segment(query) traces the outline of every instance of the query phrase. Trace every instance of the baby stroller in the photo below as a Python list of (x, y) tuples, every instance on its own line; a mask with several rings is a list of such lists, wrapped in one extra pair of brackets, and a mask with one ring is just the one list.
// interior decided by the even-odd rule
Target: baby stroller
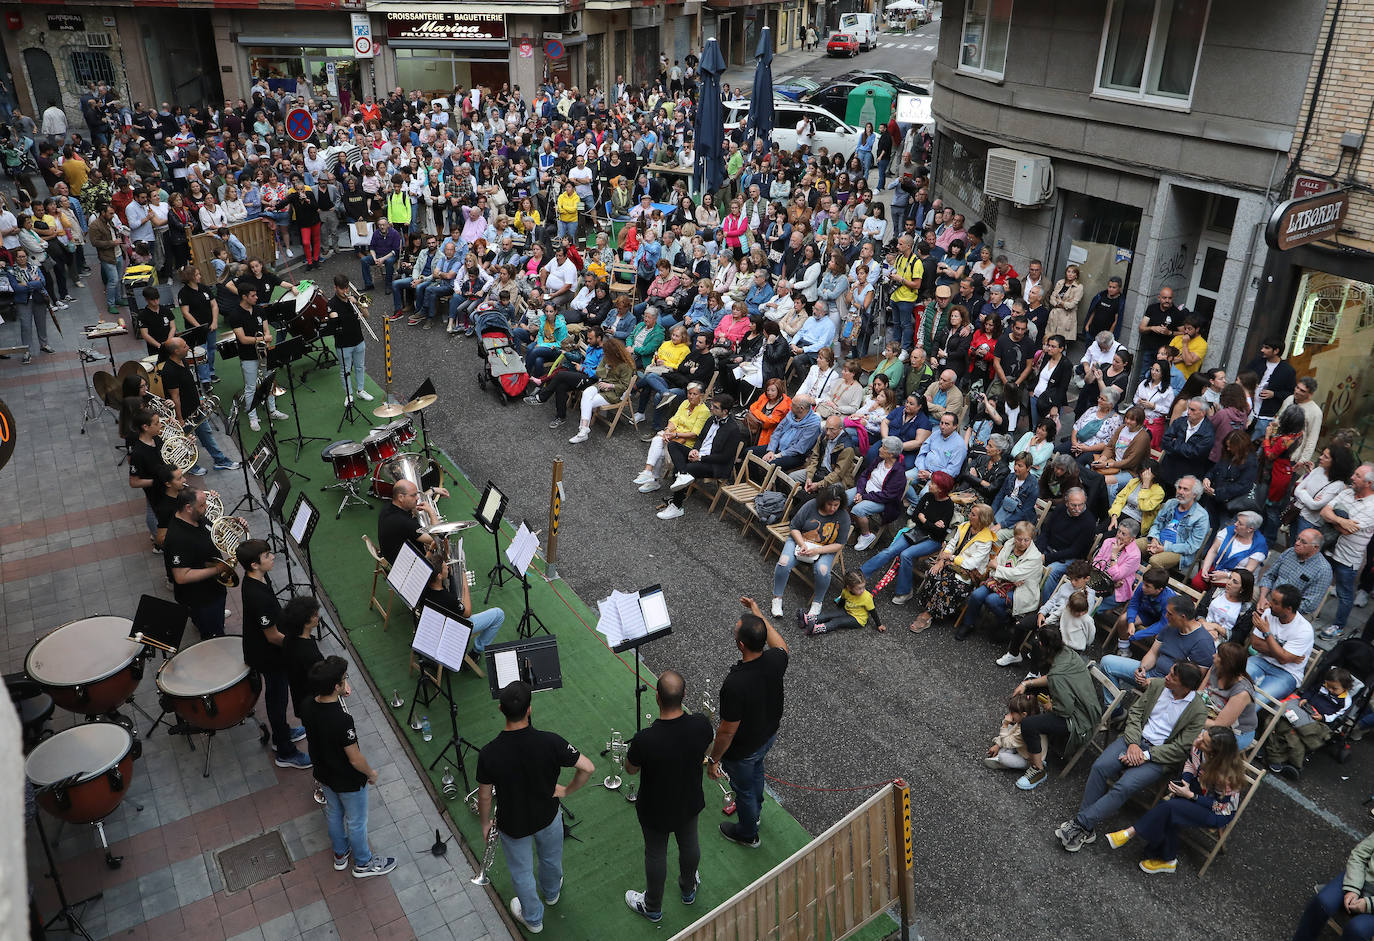
[(510, 325), (501, 311), (479, 309), (473, 322), (480, 342), (477, 354), (483, 358), (483, 368), (477, 377), (480, 386), (485, 390), (489, 382), (494, 384), (502, 394), (502, 405), (524, 396), (530, 381), (523, 357), (517, 350)]
[(1333, 667), (1342, 667), (1352, 675), (1353, 681), (1350, 693), (1352, 705), (1342, 718), (1331, 727), (1332, 734), (1325, 746), (1338, 763), (1345, 764), (1352, 757), (1352, 735), (1374, 692), (1374, 646), (1358, 637), (1344, 640), (1323, 654), (1298, 694), (1304, 697), (1313, 693), (1320, 687), (1328, 670)]

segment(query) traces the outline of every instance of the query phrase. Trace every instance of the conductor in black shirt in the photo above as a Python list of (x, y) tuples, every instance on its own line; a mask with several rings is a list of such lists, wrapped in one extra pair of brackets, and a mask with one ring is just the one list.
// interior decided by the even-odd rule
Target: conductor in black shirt
[[(482, 835), (489, 839), (492, 826), (497, 830), (516, 895), (509, 902), (515, 920), (535, 933), (542, 930), (545, 906), (558, 903), (563, 883), (563, 825), (559, 801), (585, 785), (594, 769), (592, 761), (556, 733), (538, 730), (531, 725), (531, 686), (516, 680), (500, 690), (500, 708), (505, 720), (505, 729), (479, 752), (476, 775), (479, 784), (478, 801)], [(557, 783), (564, 767), (575, 767), (574, 777), (566, 787)], [(537, 885), (533, 865), (531, 842), (539, 863)], [(493, 793), (497, 799), (496, 820), (491, 818)]]
[[(246, 572), (241, 584), (243, 623), (243, 657), (246, 665), (259, 672), (263, 679), (265, 705), (278, 767), (305, 769), (311, 768), (311, 759), (296, 748), (295, 743), (305, 737), (304, 727), (291, 728), (287, 720), (287, 703), (290, 690), (283, 649), (284, 635), (280, 632), (281, 609), (268, 576), (274, 565), (275, 555), (265, 540), (249, 538), (236, 547), (236, 559)], [(297, 699), (293, 704), (299, 714), (303, 704)]]
[(702, 760), (715, 734), (704, 715), (684, 713), (682, 706), (685, 692), (685, 678), (670, 669), (659, 676), (655, 692), (661, 717), (631, 738), (624, 768), (628, 774), (644, 774), (635, 806), (645, 843), (646, 891), (626, 891), (625, 904), (654, 923), (662, 919), (662, 903), (667, 870), (667, 844), (670, 835), (677, 839), (679, 859), (679, 887), (683, 904), (694, 902), (699, 878), (698, 816), (705, 804), (702, 788)]
[(788, 647), (752, 598), (741, 597), (741, 604), (747, 609), (736, 625), (735, 638), (742, 659), (733, 666), (720, 691), (720, 720), (707, 772), (712, 779), (718, 779), (723, 772), (729, 776), (736, 796), (739, 822), (720, 823), (721, 833), (729, 840), (752, 848), (760, 845), (759, 828), (765, 783), (765, 759), (775, 740), (782, 716), (784, 701), (783, 681), (789, 658)]

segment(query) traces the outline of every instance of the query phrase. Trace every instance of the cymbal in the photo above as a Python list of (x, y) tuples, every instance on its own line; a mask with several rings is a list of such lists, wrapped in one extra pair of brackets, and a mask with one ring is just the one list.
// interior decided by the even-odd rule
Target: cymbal
[(427, 394), (419, 397), (412, 401), (405, 404), (404, 409), (405, 413), (410, 413), (423, 410), (434, 404), (438, 398), (437, 394)]
[(373, 409), (374, 416), (381, 418), (393, 418), (403, 414), (405, 410), (402, 405), (395, 403), (386, 403)]

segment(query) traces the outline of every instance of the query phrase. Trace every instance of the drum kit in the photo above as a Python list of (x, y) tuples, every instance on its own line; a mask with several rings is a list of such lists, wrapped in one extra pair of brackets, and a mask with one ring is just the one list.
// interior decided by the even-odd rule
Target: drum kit
[(417, 434), (412, 414), (422, 411), (437, 402), (437, 395), (425, 395), (405, 404), (386, 403), (373, 411), (380, 417), (393, 419), (388, 424), (375, 428), (360, 442), (350, 439), (344, 439), (330, 443), (321, 450), (321, 459), (331, 466), (336, 482), (321, 488), (343, 490), (343, 498), (336, 514), (336, 520), (350, 504), (371, 506), (361, 489), (364, 480), (370, 476), (366, 494), (384, 500), (390, 500), (393, 486), (398, 480), (413, 480), (421, 490), (420, 480), (439, 465), (424, 453), (405, 450), (416, 442)]

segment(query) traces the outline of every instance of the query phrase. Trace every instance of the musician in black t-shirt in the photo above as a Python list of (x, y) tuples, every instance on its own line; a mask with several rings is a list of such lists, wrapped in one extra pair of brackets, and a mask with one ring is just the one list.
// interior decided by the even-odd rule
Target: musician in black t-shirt
[(661, 716), (649, 727), (638, 732), (630, 742), (625, 767), (627, 774), (644, 774), (635, 806), (645, 843), (646, 891), (626, 891), (625, 901), (630, 908), (652, 921), (660, 921), (667, 868), (667, 846), (669, 835), (676, 837), (679, 856), (679, 887), (684, 905), (695, 899), (700, 855), (697, 821), (705, 802), (702, 787), (702, 760), (715, 735), (707, 717), (683, 712), (685, 681), (677, 671), (668, 670), (659, 675), (655, 692)]
[(156, 472), (153, 489), (157, 494), (153, 503), (153, 511), (156, 519), (155, 544), (160, 549), (165, 539), (167, 529), (175, 510), (176, 497), (187, 487), (184, 473), (177, 467), (164, 464)]
[(154, 489), (157, 472), (166, 465), (161, 456), (163, 441), (161, 434), (163, 425), (161, 416), (149, 408), (142, 408), (134, 413), (131, 423), (138, 432), (138, 436), (129, 442), (128, 460), (130, 488), (141, 490), (147, 503), (146, 518), (147, 528), (156, 548), (158, 544), (157, 535), (157, 520), (154, 508), (158, 496)]
[[(278, 767), (306, 769), (311, 767), (310, 757), (300, 752), (294, 743), (305, 737), (304, 728), (291, 728), (286, 715), (289, 686), (283, 649), (284, 638), (279, 629), (281, 607), (271, 584), (269, 574), (274, 564), (275, 556), (266, 540), (250, 539), (239, 544), (235, 551), (237, 560), (245, 572), (241, 585), (243, 628), (242, 650), (245, 664), (260, 673), (263, 680), (265, 705)], [(299, 715), (302, 704), (297, 700), (293, 705)]]
[[(402, 545), (408, 542), (413, 543), (419, 552), (427, 552), (434, 544), (434, 538), (420, 531), (420, 525), (416, 515), (416, 508), (422, 506), (430, 511), (432, 518), (437, 518), (429, 497), (421, 494), (413, 481), (401, 480), (394, 484), (391, 502), (381, 508), (378, 521), (378, 542), (379, 550), (388, 563), (394, 563)], [(433, 491), (437, 495), (447, 497), (449, 492), (440, 486)]]
[(313, 635), (319, 623), (319, 604), (311, 596), (295, 596), (282, 609), (277, 627), (284, 637), (283, 652), (293, 703), (299, 717), (303, 703), (307, 703), (313, 695), (308, 679), (310, 669), (324, 658)]
[(149, 354), (158, 356), (160, 360), (166, 357), (164, 345), (170, 338), (176, 335), (176, 324), (173, 310), (162, 307), (158, 288), (151, 286), (143, 288), (142, 294), (145, 300), (145, 307), (137, 315), (138, 335), (144, 340)]
[(368, 785), (376, 783), (378, 775), (361, 752), (354, 722), (342, 700), (353, 692), (347, 678), (348, 664), (342, 657), (331, 656), (314, 665), (308, 676), (315, 694), (305, 706), (302, 718), (311, 746), (314, 777), (323, 789), (326, 801), (325, 810), (336, 870), (345, 870), (352, 854), (354, 878), (382, 875), (395, 868), (396, 858), (372, 854), (367, 837)]
[[(476, 773), (481, 834), (487, 839), (493, 826), (497, 829), (516, 896), (509, 903), (515, 920), (536, 932), (542, 929), (544, 906), (558, 902), (563, 884), (562, 859), (563, 833), (560, 800), (584, 786), (594, 769), (593, 761), (556, 733), (537, 730), (531, 724), (531, 686), (523, 681), (511, 682), (500, 691), (500, 708), (505, 720), (504, 730), (479, 751)], [(562, 768), (575, 767), (574, 777), (566, 787), (557, 783)], [(539, 856), (538, 886), (533, 867), (532, 848)], [(491, 819), (493, 787), (497, 804), (495, 821)]]
[(739, 823), (724, 822), (720, 826), (721, 833), (731, 841), (752, 847), (759, 846), (759, 826), (764, 791), (765, 759), (775, 740), (782, 716), (784, 703), (783, 680), (789, 657), (788, 647), (752, 598), (743, 597), (740, 602), (747, 610), (736, 625), (735, 637), (742, 659), (733, 666), (720, 691), (720, 720), (707, 774), (717, 780), (723, 770), (730, 778), (736, 796)]
[(350, 377), (357, 397), (369, 402), (374, 399), (365, 389), (365, 356), (366, 348), (359, 313), (349, 297), (350, 283), (347, 276), (341, 274), (334, 277), (334, 294), (327, 303), (330, 319), (338, 323), (335, 344), (345, 396), (345, 404), (349, 402)]
[[(168, 358), (160, 367), (164, 390), (168, 399), (172, 401), (179, 421), (186, 423), (199, 413), (201, 405), (200, 382), (185, 362), (189, 349), (185, 339), (176, 336), (163, 345)], [(222, 452), (213, 434), (207, 413), (194, 426), (195, 435), (200, 444), (211, 455), (215, 470), (236, 470), (240, 465)], [(203, 475), (205, 470), (198, 468), (192, 471)]]
[(214, 369), (217, 334), (219, 327), (219, 311), (214, 289), (201, 285), (199, 269), (193, 264), (189, 264), (181, 270), (183, 285), (176, 296), (185, 327), (189, 330), (193, 327), (206, 326), (208, 333), (205, 341), (206, 361), (198, 367), (198, 378), (203, 382), (219, 381)]
[[(273, 330), (258, 309), (259, 292), (255, 286), (240, 287), (239, 296), (239, 306), (226, 313), (226, 321), (233, 331), (239, 345), (239, 358), (244, 381), (244, 406), (250, 405), (257, 385), (259, 368), (258, 353), (258, 342), (263, 341), (270, 347), (274, 340)], [(281, 420), (289, 417), (278, 410), (275, 396), (269, 395), (267, 400), (270, 419)], [(251, 431), (261, 431), (256, 410), (250, 410), (248, 414)]]
[(175, 600), (188, 607), (192, 622), (196, 625), (202, 639), (224, 635), (226, 588), (217, 579), (223, 574), (233, 571), (233, 566), (220, 560), (220, 554), (211, 541), (209, 529), (204, 525), (206, 516), (205, 492), (187, 489), (177, 496), (164, 543), (164, 559), (169, 579), (173, 583)]

